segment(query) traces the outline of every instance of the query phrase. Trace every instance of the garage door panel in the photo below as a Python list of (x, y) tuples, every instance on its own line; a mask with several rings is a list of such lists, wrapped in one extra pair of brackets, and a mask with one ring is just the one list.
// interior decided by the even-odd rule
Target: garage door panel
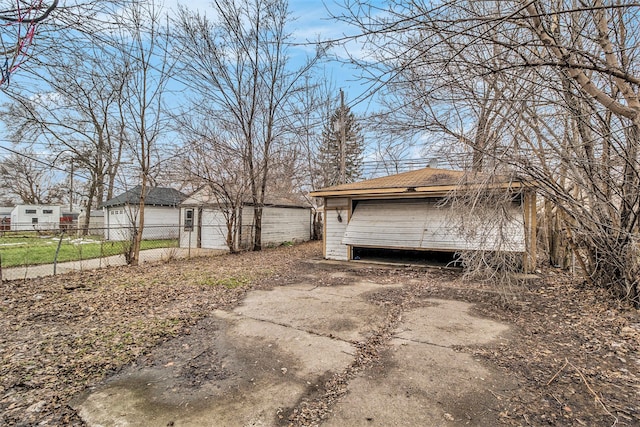
[(518, 210), (512, 211), (510, 219), (505, 219), (501, 225), (490, 218), (484, 221), (471, 217), (463, 212), (457, 212), (445, 207), (439, 207), (435, 203), (426, 201), (362, 201), (356, 207), (344, 234), (342, 243), (354, 246), (392, 248), (418, 248), (428, 250), (497, 250), (523, 252), (525, 248), (523, 213)]
[(387, 247), (420, 247), (425, 219), (425, 211), (416, 203), (390, 203), (371, 201), (362, 201), (356, 207), (343, 237), (343, 243), (354, 246)]

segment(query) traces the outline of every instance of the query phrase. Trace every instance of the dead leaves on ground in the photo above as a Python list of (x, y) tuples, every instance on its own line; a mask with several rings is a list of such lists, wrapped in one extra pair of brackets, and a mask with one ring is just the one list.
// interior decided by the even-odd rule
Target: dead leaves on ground
[(24, 281), (5, 282), (0, 285), (0, 356), (0, 425), (31, 425), (42, 423), (53, 425), (79, 425), (83, 424), (68, 406), (69, 399), (87, 386), (97, 382), (131, 362), (159, 343), (186, 332), (189, 327), (214, 309), (235, 306), (251, 287), (258, 286), (258, 282), (281, 272), (285, 274), (296, 260), (317, 256), (319, 252), (318, 242), (294, 247), (283, 247), (261, 252), (179, 261), (135, 267), (123, 267)]
[(83, 425), (68, 404), (72, 396), (140, 357), (159, 343), (178, 335), (187, 334), (193, 325), (216, 308), (229, 308), (241, 301), (248, 290), (312, 280), (319, 286), (350, 285), (352, 278), (406, 286), (372, 296), (372, 302), (389, 308), (388, 327), (359, 347), (359, 354), (350, 370), (327, 378), (314, 397), (301, 402), (297, 412), (282, 417), (302, 424), (320, 422), (348, 387), (349, 378), (374, 365), (396, 320), (403, 310), (422, 303), (425, 298), (451, 298), (477, 303), (476, 312), (513, 325), (507, 344), (458, 349), (490, 362), (505, 374), (518, 377), (522, 387), (509, 396), (500, 396), (501, 418), (505, 425), (640, 425), (640, 315), (637, 310), (617, 305), (603, 290), (587, 288), (555, 270), (542, 278), (530, 281), (505, 308), (501, 294), (487, 283), (462, 283), (457, 272), (403, 268), (349, 267), (304, 261), (320, 257), (320, 244), (314, 243), (259, 252), (130, 267), (121, 267), (41, 279), (0, 284), (0, 424), (15, 425)]

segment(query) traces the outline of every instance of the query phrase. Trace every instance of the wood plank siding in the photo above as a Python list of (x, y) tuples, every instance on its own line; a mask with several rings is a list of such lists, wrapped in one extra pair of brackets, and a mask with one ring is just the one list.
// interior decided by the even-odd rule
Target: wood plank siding
[[(451, 170), (427, 167), (420, 169), (358, 182), (341, 184), (312, 191), (310, 196), (324, 199), (325, 212), (324, 231), (324, 258), (350, 261), (353, 247), (389, 249), (446, 251), (479, 250), (523, 253), (523, 270), (532, 272), (536, 267), (536, 212), (535, 183), (523, 181), (512, 175), (490, 175), (471, 171)], [(454, 209), (449, 205), (442, 206), (440, 202), (451, 194), (477, 194), (480, 201), (484, 200), (483, 193), (491, 194), (495, 192), (512, 197), (513, 203), (504, 209), (479, 204), (473, 209)]]
[[(311, 212), (309, 208), (291, 207), (279, 207), (267, 206), (263, 208), (262, 227), (262, 245), (278, 245), (284, 242), (296, 242), (309, 241), (311, 234)], [(199, 241), (202, 248), (224, 250), (228, 250), (226, 239), (228, 233), (225, 216), (220, 209), (213, 207), (194, 208), (190, 207), (183, 207), (182, 218), (184, 219), (186, 209), (193, 209), (193, 226), (191, 231), (183, 229), (180, 241), (181, 247), (197, 247)], [(250, 247), (253, 237), (254, 207), (245, 205), (238, 213), (241, 224), (241, 233), (236, 238), (243, 240), (237, 244), (242, 249)]]
[(200, 233), (201, 231), (201, 247), (206, 248), (220, 250), (228, 250), (227, 240), (226, 242), (228, 232), (225, 217), (222, 211), (216, 210), (202, 210), (202, 219)]
[[(176, 207), (156, 206), (144, 206), (145, 221), (142, 239), (146, 240), (161, 239), (175, 239), (179, 237), (180, 232), (179, 227), (180, 209)], [(104, 233), (107, 240), (121, 241), (126, 240), (130, 240), (133, 226), (139, 226), (139, 209), (137, 205), (128, 205), (124, 206), (114, 206), (106, 209), (104, 221), (105, 225)]]

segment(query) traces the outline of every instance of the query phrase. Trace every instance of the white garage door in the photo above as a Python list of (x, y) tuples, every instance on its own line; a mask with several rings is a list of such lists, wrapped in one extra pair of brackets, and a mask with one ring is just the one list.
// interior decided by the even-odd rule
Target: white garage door
[(439, 207), (434, 201), (424, 200), (413, 200), (409, 201), (359, 201), (347, 226), (342, 242), (344, 244), (361, 247), (439, 250), (495, 250), (519, 252), (525, 252), (525, 243), (524, 224), (522, 211), (516, 206), (502, 218), (498, 218), (494, 215), (480, 218), (464, 212), (457, 212), (447, 207)]

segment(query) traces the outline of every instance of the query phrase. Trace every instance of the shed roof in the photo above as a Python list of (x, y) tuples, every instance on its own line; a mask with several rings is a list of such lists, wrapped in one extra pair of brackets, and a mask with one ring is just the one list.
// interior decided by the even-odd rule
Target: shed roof
[[(187, 197), (179, 191), (172, 188), (164, 187), (149, 187), (145, 196), (145, 205), (150, 206), (157, 206), (176, 207)], [(104, 207), (121, 206), (123, 205), (139, 203), (141, 191), (141, 187), (139, 185), (105, 202), (100, 206)]]
[[(487, 184), (487, 176), (481, 175), (473, 176), (463, 171), (452, 170), (427, 167), (422, 169), (397, 174), (358, 182), (338, 185), (321, 189), (310, 193), (312, 197), (365, 196), (393, 196), (414, 197), (420, 195), (433, 195), (446, 193), (456, 189), (471, 188)], [(515, 181), (505, 178), (491, 179), (490, 187), (519, 188), (523, 185), (521, 181)]]

